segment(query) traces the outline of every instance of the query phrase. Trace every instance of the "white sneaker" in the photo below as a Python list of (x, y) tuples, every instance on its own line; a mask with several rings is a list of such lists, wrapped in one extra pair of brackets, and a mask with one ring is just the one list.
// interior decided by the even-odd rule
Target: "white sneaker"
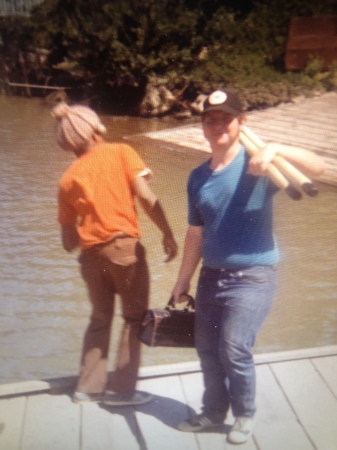
[(237, 444), (245, 443), (251, 436), (253, 431), (254, 419), (253, 417), (236, 417), (235, 421), (228, 435), (228, 441), (232, 443)]
[(72, 401), (75, 403), (79, 403), (94, 402), (94, 403), (101, 402), (103, 397), (103, 393), (84, 393), (76, 391), (75, 390), (72, 397)]

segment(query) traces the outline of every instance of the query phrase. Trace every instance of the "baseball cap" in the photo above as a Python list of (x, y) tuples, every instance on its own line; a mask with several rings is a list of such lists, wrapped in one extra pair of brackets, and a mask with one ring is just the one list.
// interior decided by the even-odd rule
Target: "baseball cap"
[(243, 106), (239, 97), (236, 93), (232, 92), (226, 92), (218, 90), (208, 96), (205, 101), (203, 105), (203, 113), (214, 110), (219, 110), (230, 114), (235, 116), (241, 114), (243, 111)]

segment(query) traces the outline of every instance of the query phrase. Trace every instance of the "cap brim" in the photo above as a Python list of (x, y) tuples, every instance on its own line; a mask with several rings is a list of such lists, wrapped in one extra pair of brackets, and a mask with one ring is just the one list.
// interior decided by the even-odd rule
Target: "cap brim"
[(215, 105), (211, 106), (208, 106), (207, 109), (202, 112), (202, 114), (205, 114), (210, 111), (221, 111), (230, 114), (234, 116), (241, 114), (241, 112), (237, 110), (226, 105)]

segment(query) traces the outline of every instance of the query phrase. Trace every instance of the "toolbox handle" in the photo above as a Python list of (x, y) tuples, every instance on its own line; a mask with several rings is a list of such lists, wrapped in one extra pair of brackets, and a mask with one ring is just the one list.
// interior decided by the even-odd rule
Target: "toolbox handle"
[[(186, 301), (187, 303), (186, 308), (185, 306), (184, 311), (187, 311), (191, 309), (194, 310), (195, 308), (195, 302), (194, 298), (190, 295), (185, 293), (183, 293), (180, 295), (186, 297)], [(174, 309), (176, 309), (174, 302), (174, 298), (172, 295), (171, 298), (169, 300), (165, 309), (169, 310)]]

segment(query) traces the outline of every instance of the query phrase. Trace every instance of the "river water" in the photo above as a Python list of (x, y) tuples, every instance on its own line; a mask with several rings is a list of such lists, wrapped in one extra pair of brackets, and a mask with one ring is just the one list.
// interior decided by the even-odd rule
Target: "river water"
[[(79, 275), (76, 254), (68, 254), (61, 248), (58, 225), (56, 219), (56, 196), (58, 180), (73, 158), (59, 149), (54, 141), (53, 120), (50, 116), (48, 106), (38, 99), (13, 98), (0, 96), (1, 172), (0, 197), (1, 204), (0, 303), (0, 383), (32, 379), (42, 379), (77, 374), (83, 334), (87, 324), (90, 311), (85, 287)], [(319, 197), (304, 198), (299, 202), (292, 201), (283, 193), (278, 194), (275, 204), (275, 230), (281, 250), (282, 261), (279, 266), (280, 285), (274, 306), (258, 338), (255, 349), (258, 353), (337, 344), (336, 310), (337, 296), (337, 254), (336, 250), (337, 188), (321, 185)], [(190, 170), (208, 157), (201, 152), (162, 146), (158, 142), (143, 138), (139, 134), (179, 125), (174, 119), (163, 120), (105, 116), (101, 118), (108, 128), (108, 139), (139, 135), (130, 141), (155, 173), (152, 186), (162, 201), (179, 243), (181, 255), (186, 223), (186, 206), (185, 183)], [(140, 210), (141, 226), (151, 271), (151, 306), (163, 307), (167, 301), (178, 271), (180, 257), (168, 264), (164, 263), (159, 233)], [(142, 366), (197, 360), (195, 350), (148, 348), (144, 346)], [(113, 365), (121, 321), (118, 307), (111, 344), (111, 370)], [(196, 281), (195, 277), (192, 288), (193, 295)]]

